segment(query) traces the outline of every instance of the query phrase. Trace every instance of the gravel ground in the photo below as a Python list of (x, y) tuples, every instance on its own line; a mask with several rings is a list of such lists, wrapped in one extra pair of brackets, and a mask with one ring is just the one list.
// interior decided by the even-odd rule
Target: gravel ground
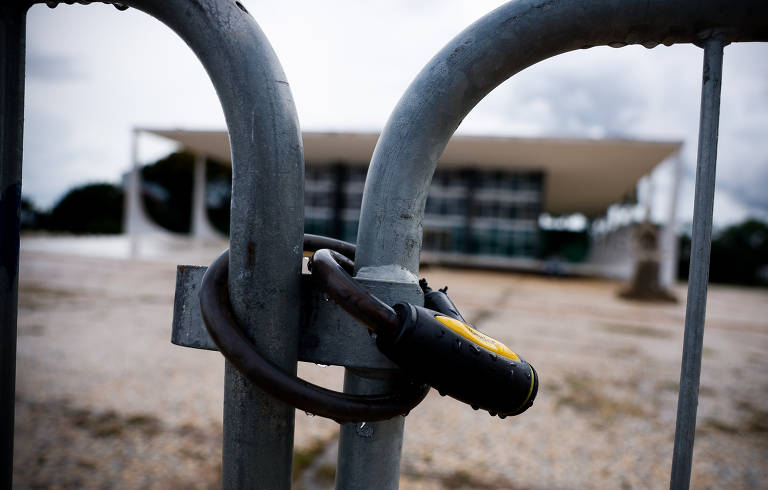
[[(223, 361), (219, 353), (178, 348), (169, 342), (176, 263), (209, 263), (223, 243), (198, 246), (166, 239), (143, 247), (141, 259), (124, 259), (125, 240), (36, 237), (22, 239), (14, 480), (16, 488), (219, 488)], [(402, 466), (401, 489), (666, 488), (670, 470), (684, 313), (685, 288), (677, 287), (678, 304), (635, 303), (616, 298), (620, 283), (599, 280), (555, 279), (516, 274), (431, 268), (422, 271), (433, 286), (449, 285), (449, 293), (470, 321), (523, 354), (538, 370), (541, 382), (536, 404), (522, 416), (500, 420), (433, 392), (407, 418)], [(768, 488), (768, 290), (712, 286), (709, 295), (699, 413), (692, 482), (692, 488)], [(332, 488), (338, 427), (333, 421), (296, 413), (295, 488)], [(300, 374), (333, 389), (341, 386), (342, 368), (300, 365)]]

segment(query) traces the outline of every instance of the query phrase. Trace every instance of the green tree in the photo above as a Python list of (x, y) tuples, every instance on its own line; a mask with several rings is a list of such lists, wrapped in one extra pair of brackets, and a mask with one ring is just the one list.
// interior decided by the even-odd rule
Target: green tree
[(541, 240), (540, 247), (540, 257), (545, 259), (552, 257), (560, 257), (568, 262), (578, 263), (586, 260), (589, 248), (589, 235), (586, 230), (580, 231), (574, 231), (554, 229), (552, 230), (540, 230), (540, 236)]
[(190, 229), (191, 216), (190, 211), (192, 196), (193, 170), (194, 156), (187, 152), (176, 152), (160, 160), (153, 164), (144, 166), (141, 170), (142, 176), (142, 196), (146, 211), (153, 220), (163, 227), (171, 231), (181, 233), (187, 233)]
[(25, 196), (22, 196), (20, 207), (20, 226), (21, 230), (36, 230), (41, 228), (45, 225), (47, 218), (47, 214), (39, 210), (31, 199)]
[[(180, 233), (190, 232), (191, 222), (191, 208), (193, 187), (194, 155), (188, 152), (177, 152), (142, 168), (142, 198), (148, 214), (156, 222), (168, 230)], [(206, 162), (208, 218), (215, 227), (226, 234), (229, 230), (229, 217), (231, 178), (231, 167), (212, 160)]]
[(43, 226), (48, 229), (81, 234), (87, 233), (102, 234), (114, 234), (122, 232), (123, 192), (121, 188), (111, 184), (101, 183), (84, 185), (70, 190), (54, 207)]
[[(750, 219), (739, 224), (731, 226), (713, 236), (710, 265), (710, 281), (717, 283), (727, 283), (747, 285), (768, 285), (768, 278), (766, 274), (768, 270), (768, 224), (754, 219)], [(691, 248), (689, 236), (681, 237), (679, 277), (687, 280)]]

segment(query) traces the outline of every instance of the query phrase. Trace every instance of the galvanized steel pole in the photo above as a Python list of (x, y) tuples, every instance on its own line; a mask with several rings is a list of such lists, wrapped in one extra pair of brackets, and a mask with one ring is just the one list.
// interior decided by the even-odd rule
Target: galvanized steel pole
[[(297, 341), (300, 318), (300, 283), (303, 236), (303, 150), (298, 120), (290, 88), (277, 58), (263, 32), (239, 1), (219, 0), (121, 0), (120, 3), (143, 10), (169, 26), (187, 43), (201, 61), (213, 83), (225, 114), (232, 153), (233, 175), (230, 244), (229, 288), (232, 307), (245, 332), (265, 357), (288, 372), (295, 373), (297, 364)], [(272, 398), (250, 383), (227, 363), (225, 375), (224, 426), (222, 473), (224, 488), (290, 488), (293, 447), (294, 408)]]
[[(350, 423), (341, 425), (336, 483), (337, 490), (352, 490), (366, 488), (381, 490), (390, 490), (397, 489), (399, 484), (399, 474), (405, 416), (398, 416), (392, 419), (378, 422)], [(362, 377), (347, 369), (344, 381), (344, 392), (358, 394), (376, 394), (392, 392), (393, 384), (389, 376), (384, 373), (380, 373), (381, 379)]]
[[(768, 41), (768, 2), (761, 0), (732, 1), (728, 0), (608, 0), (545, 2), (538, 0), (521, 0), (507, 3), (477, 21), (449, 42), (422, 70), (406, 91), (390, 116), (375, 149), (365, 184), (357, 242), (356, 270), (369, 277), (399, 276), (409, 280), (418, 272), (424, 210), (428, 189), (438, 160), (452, 134), (472, 108), (500, 83), (530, 65), (561, 53), (603, 45), (618, 47), (634, 44), (652, 47), (658, 44), (691, 43), (702, 41), (707, 29), (718, 27), (726, 34), (725, 41)], [(361, 465), (369, 459), (359, 453), (345, 452), (339, 458), (357, 458)], [(344, 427), (341, 438), (354, 436), (352, 430)], [(380, 484), (393, 485), (391, 476)], [(382, 443), (393, 447), (398, 445), (388, 440)], [(388, 437), (402, 437), (393, 431)]]
[(689, 489), (697, 412), (710, 258), (718, 136), (724, 41), (712, 37), (704, 43), (703, 79), (700, 114), (700, 121), (692, 235), (685, 328), (672, 469), (670, 484), (671, 489)]
[(24, 88), (25, 21), (27, 5), (12, 1), (0, 5), (0, 489), (10, 489), (12, 485), (16, 354), (17, 328), (18, 275), (22, 155)]
[[(298, 121), (290, 89), (277, 58), (264, 34), (238, 1), (190, 1), (154, 2), (138, 1), (180, 34), (200, 58), (213, 82), (223, 106), (229, 131), (233, 166), (230, 244), (229, 288), (232, 307), (245, 331), (262, 355), (289, 373), (296, 373), (303, 232), (303, 151)], [(290, 488), (294, 429), (294, 408), (274, 399), (249, 382), (227, 362), (225, 376), (222, 476), (224, 489)]]

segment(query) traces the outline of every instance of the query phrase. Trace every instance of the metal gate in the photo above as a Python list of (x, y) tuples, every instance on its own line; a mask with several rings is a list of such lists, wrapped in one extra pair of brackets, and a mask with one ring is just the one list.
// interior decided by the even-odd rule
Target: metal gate
[[(493, 88), (527, 66), (563, 52), (603, 45), (613, 46), (693, 43), (705, 48), (691, 264), (671, 488), (685, 488), (689, 485), (700, 371), (711, 234), (723, 46), (731, 42), (768, 41), (768, 4), (761, 0), (587, 0), (579, 1), (523, 0), (505, 4), (467, 28), (440, 51), (413, 81), (392, 114), (377, 144), (366, 180), (354, 266), (356, 277), (386, 301), (422, 301), (416, 278), (421, 240), (421, 224), (428, 187), (440, 154), (463, 118)], [(229, 0), (127, 0), (120, 3), (149, 13), (178, 33), (198, 56), (213, 82), (225, 114), (232, 149), (233, 177), (228, 295), (236, 319), (261, 355), (289, 375), (295, 375), (297, 359), (347, 366), (344, 391), (353, 394), (387, 393), (394, 389), (391, 363), (377, 351), (372, 339), (360, 338), (355, 354), (343, 347), (349, 341), (322, 328), (330, 319), (349, 326), (342, 313), (320, 306), (312, 319), (302, 321), (301, 265), (303, 246), (303, 154), (299, 126), (289, 86), (278, 61), (265, 36), (240, 2)], [(0, 304), (0, 422), (2, 487), (11, 486), (23, 114), (25, 13), (34, 0), (8, 0), (0, 6)], [(290, 487), (294, 407), (270, 397), (227, 363), (225, 382), (223, 480), (225, 488), (286, 488)], [(370, 423), (378, 437), (373, 441), (358, 436), (358, 423), (342, 424), (336, 488), (397, 488), (404, 416)], [(187, 346), (206, 347), (197, 312), (174, 320), (176, 341)], [(198, 286), (201, 270), (181, 273), (176, 302), (196, 302), (190, 292)], [(321, 340), (315, 347), (303, 346), (301, 337), (312, 334)]]

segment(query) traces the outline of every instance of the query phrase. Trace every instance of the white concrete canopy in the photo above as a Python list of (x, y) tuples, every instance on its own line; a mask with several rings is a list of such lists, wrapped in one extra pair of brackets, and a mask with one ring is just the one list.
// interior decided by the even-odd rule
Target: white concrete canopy
[[(545, 175), (543, 211), (555, 215), (569, 214), (578, 212), (590, 217), (602, 215), (608, 207), (632, 191), (641, 177), (649, 173), (654, 167), (679, 150), (682, 143), (678, 141), (648, 141), (613, 139), (574, 139), (498, 137), (457, 135), (450, 140), (439, 162), (439, 168), (471, 167), (485, 169), (541, 170)], [(321, 165), (342, 162), (352, 165), (367, 166), (378, 138), (376, 133), (333, 133), (303, 132), (305, 159), (309, 165)], [(225, 162), (231, 161), (227, 132), (219, 130), (204, 131), (149, 129), (144, 128), (140, 130), (176, 141), (191, 152), (207, 155)]]

